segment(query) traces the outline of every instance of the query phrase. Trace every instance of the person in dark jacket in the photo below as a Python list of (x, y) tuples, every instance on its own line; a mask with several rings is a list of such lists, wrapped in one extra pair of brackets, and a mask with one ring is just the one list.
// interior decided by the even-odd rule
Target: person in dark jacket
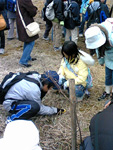
[(53, 25), (51, 20), (47, 19), (46, 14), (45, 16), (45, 11), (48, 4), (52, 2), (52, 0), (46, 0), (46, 1), (45, 5), (43, 9), (44, 13), (44, 18), (43, 18), (46, 23), (45, 27), (46, 25), (45, 31), (43, 37), (44, 40), (48, 41), (49, 39), (48, 35), (49, 37), (49, 33)]
[[(18, 12), (18, 8), (17, 6), (16, 17), (17, 29), (18, 35), (18, 39), (23, 42), (24, 42), (23, 51), (22, 57), (21, 58), (19, 62), (19, 64), (25, 67), (29, 67), (32, 65), (27, 63), (29, 62), (27, 61), (33, 61), (37, 59), (35, 58), (31, 58), (31, 56), (30, 56), (34, 46), (35, 42), (34, 42), (39, 36), (38, 34), (32, 37), (29, 37), (26, 32), (21, 20)], [(24, 20), (25, 24), (27, 25), (33, 22), (34, 21), (33, 17), (37, 14), (37, 7), (33, 5), (32, 0), (18, 0), (18, 2), (19, 8)]]
[(54, 0), (54, 4), (53, 8), (54, 6), (55, 15), (55, 19), (53, 21), (53, 39), (54, 49), (55, 51), (63, 49), (62, 48), (62, 30), (61, 26), (65, 25), (64, 24), (64, 20), (63, 9), (63, 1), (61, 0)]
[(77, 2), (75, 1), (77, 0), (71, 0), (70, 4), (69, 2), (67, 2), (68, 8), (70, 5), (69, 11), (67, 15), (67, 17), (65, 17), (64, 26), (66, 28), (66, 32), (65, 41), (68, 41), (70, 38), (71, 35), (71, 40), (75, 42), (77, 45), (78, 35), (78, 27), (80, 22), (79, 18), (80, 20), (79, 11), (79, 6)]
[(112, 150), (113, 148), (113, 98), (112, 98), (109, 104), (109, 106), (107, 106), (107, 108), (93, 116), (90, 122), (90, 128), (89, 126), (90, 132), (90, 136), (85, 138), (84, 143), (85, 150)]

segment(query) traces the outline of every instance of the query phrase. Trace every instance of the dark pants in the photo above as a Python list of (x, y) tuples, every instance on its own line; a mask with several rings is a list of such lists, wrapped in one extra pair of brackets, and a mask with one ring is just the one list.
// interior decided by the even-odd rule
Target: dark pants
[(106, 67), (105, 68), (105, 85), (108, 86), (112, 86), (113, 84), (113, 70)]
[(91, 137), (89, 136), (85, 138), (83, 142), (83, 145), (80, 146), (80, 150), (94, 150), (94, 147), (92, 146)]
[(82, 16), (82, 21), (79, 28), (79, 34), (83, 34), (84, 32), (85, 19), (85, 15), (83, 13)]
[(40, 107), (38, 103), (34, 101), (26, 100), (22, 100), (24, 101), (20, 100), (18, 101), (13, 103), (11, 107), (10, 114), (11, 112), (11, 116), (10, 117), (13, 122), (13, 120), (22, 119), (30, 119), (30, 118), (35, 116), (40, 110)]
[(5, 39), (4, 30), (0, 31), (0, 48), (3, 48), (4, 50), (5, 46)]
[(47, 38), (49, 35), (49, 33), (53, 25), (51, 21), (47, 19), (46, 22), (46, 27), (44, 35), (44, 38)]

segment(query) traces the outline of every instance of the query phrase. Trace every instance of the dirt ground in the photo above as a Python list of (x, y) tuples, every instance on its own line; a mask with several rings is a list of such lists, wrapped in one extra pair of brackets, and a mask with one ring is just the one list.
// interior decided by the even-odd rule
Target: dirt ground
[[(39, 34), (40, 38), (39, 39), (35, 41), (35, 45), (32, 53), (32, 57), (36, 57), (38, 61), (31, 62), (32, 66), (31, 68), (24, 68), (19, 66), (19, 60), (22, 54), (23, 43), (19, 41), (16, 38), (16, 30), (15, 33), (15, 39), (11, 41), (7, 41), (7, 31), (5, 31), (6, 39), (6, 44), (5, 51), (4, 55), (0, 55), (0, 81), (2, 81), (3, 77), (8, 73), (12, 71), (13, 72), (18, 72), (37, 71), (41, 73), (48, 70), (53, 70), (58, 71), (58, 70), (62, 56), (61, 56), (60, 52), (55, 52), (53, 49), (53, 45), (51, 39), (51, 33), (50, 36), (50, 40), (49, 42), (45, 42), (42, 38), (44, 31), (45, 27), (45, 23), (41, 18), (41, 14), (40, 12), (43, 6), (43, 0), (33, 0), (34, 3), (39, 9), (38, 13), (35, 19), (40, 24), (40, 28), (41, 30)], [(70, 150), (71, 148), (71, 125), (70, 106), (70, 102), (60, 93), (56, 91), (52, 90), (47, 95), (42, 102), (49, 106), (55, 106), (59, 108), (64, 108), (66, 109), (66, 113), (62, 115), (56, 116), (58, 115), (52, 116), (39, 116), (32, 119), (40, 131), (40, 143), (43, 150)], [(83, 102), (78, 103), (76, 108), (79, 122), (82, 133), (82, 137), (84, 138), (85, 136), (89, 135), (89, 126), (90, 120), (94, 114), (103, 109), (104, 104), (105, 100), (100, 102), (97, 100), (104, 90), (104, 76), (105, 78), (104, 66), (100, 66), (98, 63), (96, 56), (94, 56), (95, 61), (95, 65), (90, 67), (91, 72), (93, 77), (93, 87), (90, 91), (91, 94), (89, 99), (85, 98)], [(5, 122), (7, 115), (1, 104), (0, 107), (0, 137), (2, 137), (5, 126)], [(78, 39), (78, 47), (83, 50), (89, 52), (86, 48), (85, 45), (84, 37)], [(80, 136), (79, 138), (79, 133), (77, 130), (77, 141), (79, 144)], [(68, 94), (65, 91), (66, 95)]]

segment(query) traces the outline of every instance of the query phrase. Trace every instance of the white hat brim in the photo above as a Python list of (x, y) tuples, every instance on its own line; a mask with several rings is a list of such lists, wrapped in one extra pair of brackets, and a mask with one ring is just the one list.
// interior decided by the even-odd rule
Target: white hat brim
[(86, 46), (86, 48), (91, 49), (95, 49), (100, 47), (105, 44), (106, 40), (105, 34), (102, 32), (102, 36), (97, 40), (99, 41), (88, 42), (87, 39), (85, 40)]

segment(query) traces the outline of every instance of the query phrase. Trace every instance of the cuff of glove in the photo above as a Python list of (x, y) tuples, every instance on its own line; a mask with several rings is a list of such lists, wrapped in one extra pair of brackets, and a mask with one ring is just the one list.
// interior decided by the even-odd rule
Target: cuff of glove
[(61, 109), (57, 108), (57, 114), (59, 115), (65, 113), (67, 111), (65, 109)]
[(59, 23), (59, 20), (56, 18), (55, 18), (51, 21), (58, 23)]
[(64, 21), (60, 21), (60, 25), (63, 26), (64, 26)]

